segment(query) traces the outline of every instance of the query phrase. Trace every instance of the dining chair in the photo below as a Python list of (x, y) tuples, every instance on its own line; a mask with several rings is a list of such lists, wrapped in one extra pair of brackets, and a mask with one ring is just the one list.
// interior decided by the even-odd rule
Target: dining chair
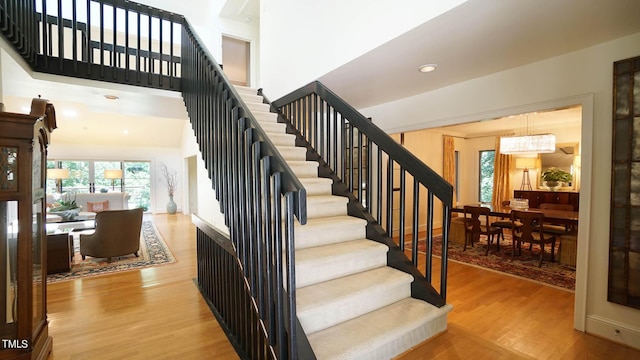
[[(499, 234), (498, 239), (498, 245), (501, 237), (504, 241), (504, 230), (507, 229), (511, 230), (512, 233), (514, 224), (512, 222), (510, 218), (500, 218), (500, 219), (492, 222), (491, 225), (493, 227), (501, 228), (503, 231)], [(501, 206), (504, 207), (508, 207), (510, 206), (510, 202), (511, 201), (507, 200), (501, 202)], [(522, 223), (516, 222), (515, 226), (521, 226), (521, 224)]]
[[(463, 251), (466, 251), (467, 244), (469, 241), (472, 247), (473, 243), (479, 241), (480, 235), (485, 235), (487, 238), (487, 245), (485, 255), (488, 255), (490, 245), (493, 241), (495, 235), (498, 235), (498, 239), (502, 232), (501, 228), (494, 227), (489, 224), (490, 209), (486, 207), (465, 205), (464, 208), (464, 215), (469, 218), (465, 226), (465, 241)], [(499, 239), (497, 242), (497, 251), (499, 251)]]
[[(514, 224), (514, 230), (512, 236), (512, 259), (514, 259), (516, 250), (516, 242), (518, 245), (519, 256), (521, 253), (521, 242), (527, 242), (531, 244), (539, 244), (540, 248), (540, 255), (538, 267), (541, 267), (543, 260), (545, 244), (551, 244), (551, 261), (555, 263), (555, 247), (556, 239), (554, 235), (544, 233), (545, 226), (543, 220), (545, 215), (541, 212), (533, 211), (526, 211), (512, 210), (511, 215), (511, 219)], [(519, 227), (515, 227), (515, 221), (519, 222), (523, 225)]]
[[(562, 235), (567, 233), (572, 229), (567, 225), (550, 223), (545, 221), (544, 225), (544, 229), (545, 233), (556, 235)], [(542, 210), (551, 210), (572, 211), (574, 210), (572, 205), (566, 204), (540, 203), (539, 208)]]

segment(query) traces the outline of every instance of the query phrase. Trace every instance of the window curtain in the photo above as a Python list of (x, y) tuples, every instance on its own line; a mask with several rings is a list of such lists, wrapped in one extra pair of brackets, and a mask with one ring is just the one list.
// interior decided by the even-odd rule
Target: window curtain
[(492, 199), (492, 203), (498, 205), (505, 201), (510, 200), (512, 197), (513, 189), (511, 181), (512, 176), (511, 171), (513, 167), (513, 155), (500, 154), (500, 137), (497, 137), (496, 140), (494, 162), (493, 190)]
[[(455, 151), (454, 138), (450, 136), (443, 136), (443, 178), (453, 186), (455, 186)], [(453, 197), (453, 201), (454, 207), (457, 201), (454, 188)]]

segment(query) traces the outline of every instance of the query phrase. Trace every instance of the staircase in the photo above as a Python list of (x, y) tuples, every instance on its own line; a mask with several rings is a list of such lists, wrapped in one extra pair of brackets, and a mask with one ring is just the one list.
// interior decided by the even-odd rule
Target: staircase
[(414, 279), (411, 275), (387, 266), (387, 245), (366, 239), (366, 220), (347, 215), (348, 198), (332, 195), (332, 180), (318, 177), (318, 162), (306, 160), (306, 148), (295, 146), (296, 135), (286, 134), (286, 124), (277, 122), (277, 114), (269, 112), (270, 107), (254, 89), (236, 86), (236, 90), (296, 175), (307, 190), (307, 225), (301, 226), (296, 222), (295, 265), (296, 301), (298, 318), (318, 359), (390, 359), (446, 329), (446, 318), (451, 306), (436, 307), (426, 302), (411, 297), (411, 283)]
[[(446, 304), (448, 223), (453, 191), (451, 185), (318, 81), (301, 88), (268, 105), (257, 90), (233, 86), (186, 19), (181, 15), (127, 1), (111, 0), (87, 0), (87, 8), (101, 9), (87, 13), (74, 6), (65, 19), (43, 2), (40, 10), (33, 0), (0, 1), (0, 33), (34, 71), (59, 75), (181, 92), (198, 145), (230, 233), (226, 236), (194, 216), (197, 227), (198, 256), (197, 285), (241, 357), (255, 359), (390, 359), (446, 329), (446, 317), (452, 306)], [(432, 246), (436, 201), (442, 205), (441, 224), (443, 242), (437, 291), (432, 283), (433, 263)], [(426, 242), (424, 257), (418, 271), (418, 241)], [(395, 243), (393, 238), (409, 239), (411, 260), (405, 254), (405, 242)], [(156, 24), (160, 30), (156, 39), (152, 27), (140, 27), (144, 24)], [(129, 19), (137, 19), (137, 27), (127, 26)]]

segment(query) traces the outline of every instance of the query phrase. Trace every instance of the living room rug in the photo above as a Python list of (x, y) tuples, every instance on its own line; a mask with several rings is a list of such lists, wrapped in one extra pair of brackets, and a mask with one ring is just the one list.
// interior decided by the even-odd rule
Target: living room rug
[(140, 249), (138, 253), (139, 257), (135, 257), (133, 254), (119, 257), (114, 257), (110, 263), (106, 258), (98, 258), (88, 257), (83, 261), (79, 251), (79, 234), (74, 234), (74, 256), (71, 267), (71, 271), (47, 275), (47, 282), (51, 283), (85, 277), (101, 275), (167, 264), (173, 263), (176, 261), (173, 255), (154, 225), (152, 221), (143, 221), (142, 225), (141, 234)]
[[(523, 244), (521, 255), (516, 254), (515, 259), (511, 259), (512, 249), (511, 236), (510, 232), (505, 232), (505, 239), (500, 241), (500, 250), (496, 251), (495, 239), (490, 249), (489, 255), (485, 257), (486, 245), (486, 236), (481, 236), (479, 243), (475, 243), (473, 247), (468, 246), (465, 252), (461, 244), (450, 242), (448, 255), (451, 260), (520, 277), (558, 287), (571, 290), (575, 290), (575, 270), (558, 262), (557, 243), (556, 247), (556, 262), (551, 263), (550, 248), (546, 246), (542, 267), (538, 269), (539, 255), (539, 246), (535, 243), (530, 251), (528, 243)], [(434, 238), (434, 255), (441, 256), (442, 241), (441, 236), (437, 234)], [(426, 240), (420, 240), (418, 250), (424, 253), (426, 249)]]

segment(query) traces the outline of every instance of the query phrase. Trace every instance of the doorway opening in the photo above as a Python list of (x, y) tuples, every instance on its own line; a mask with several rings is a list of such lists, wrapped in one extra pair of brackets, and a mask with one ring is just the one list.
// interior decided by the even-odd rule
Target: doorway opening
[(233, 85), (249, 86), (250, 72), (250, 43), (247, 41), (223, 35), (222, 38), (222, 60), (223, 70)]

